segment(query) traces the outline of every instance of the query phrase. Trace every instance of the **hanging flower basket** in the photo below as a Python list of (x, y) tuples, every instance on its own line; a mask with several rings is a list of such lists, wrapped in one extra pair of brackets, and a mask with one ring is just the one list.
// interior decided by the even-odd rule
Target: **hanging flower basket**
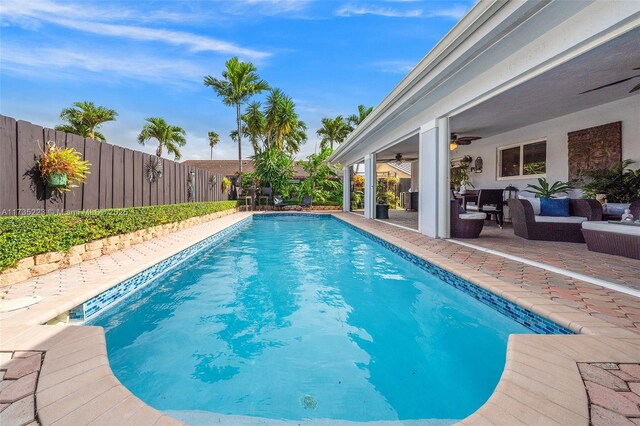
[(55, 188), (66, 187), (67, 183), (67, 173), (62, 173), (54, 172), (47, 176), (46, 177), (47, 185), (50, 187)]
[(77, 187), (86, 182), (86, 175), (90, 173), (89, 169), (91, 165), (88, 161), (82, 159), (82, 154), (72, 148), (57, 147), (54, 141), (49, 141), (45, 143), (43, 152), (36, 162), (36, 166), (42, 178), (48, 187), (53, 188), (60, 192), (65, 192)]

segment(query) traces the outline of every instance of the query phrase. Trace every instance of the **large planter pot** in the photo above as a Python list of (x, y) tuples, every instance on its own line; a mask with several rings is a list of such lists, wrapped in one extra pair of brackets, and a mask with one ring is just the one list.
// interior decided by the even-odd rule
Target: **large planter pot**
[(376, 207), (376, 219), (389, 219), (389, 214), (388, 216), (389, 209), (389, 205), (387, 204), (377, 204)]
[(67, 185), (67, 174), (65, 173), (53, 173), (47, 176), (46, 177), (47, 184), (49, 187), (56, 188), (63, 187)]

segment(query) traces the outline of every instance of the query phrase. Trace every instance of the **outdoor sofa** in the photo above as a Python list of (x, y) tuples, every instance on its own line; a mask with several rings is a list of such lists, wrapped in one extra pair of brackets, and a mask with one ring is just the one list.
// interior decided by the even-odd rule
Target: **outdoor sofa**
[[(625, 224), (618, 224), (606, 222), (586, 222), (582, 224), (582, 233), (587, 244), (588, 249), (592, 251), (622, 256), (636, 259), (640, 259), (640, 226)], [(630, 209), (635, 219), (640, 218), (640, 199), (631, 203)]]
[(569, 216), (541, 216), (539, 210), (534, 211), (533, 203), (537, 203), (535, 199), (520, 198), (507, 200), (512, 218), (514, 233), (518, 236), (530, 240), (556, 241), (581, 243), (585, 242), (582, 232), (582, 223), (586, 221), (602, 221), (602, 205), (596, 200), (573, 199), (569, 200)]

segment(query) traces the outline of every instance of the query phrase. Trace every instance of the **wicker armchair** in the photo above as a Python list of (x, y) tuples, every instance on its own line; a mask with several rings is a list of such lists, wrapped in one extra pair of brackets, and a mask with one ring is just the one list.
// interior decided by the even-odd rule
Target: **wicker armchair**
[[(606, 222), (591, 222), (593, 223), (583, 224), (582, 231), (589, 250), (597, 252), (627, 257), (636, 259), (640, 259), (640, 227), (629, 225), (617, 224), (613, 224)], [(630, 209), (635, 219), (640, 218), (640, 199), (631, 203)]]
[[(510, 199), (508, 203), (512, 218), (513, 226), (515, 235), (530, 240), (557, 241), (583, 243), (585, 242), (581, 229), (582, 227), (581, 222), (565, 222), (560, 217), (558, 221), (536, 221), (536, 216), (530, 202), (524, 199)], [(587, 221), (598, 221), (602, 220), (602, 208), (599, 202), (594, 200), (570, 199), (570, 215), (574, 217), (579, 217), (586, 218)]]
[(467, 213), (459, 214), (460, 200), (450, 200), (450, 230), (451, 238), (478, 238), (483, 228), (486, 215), (485, 213)]

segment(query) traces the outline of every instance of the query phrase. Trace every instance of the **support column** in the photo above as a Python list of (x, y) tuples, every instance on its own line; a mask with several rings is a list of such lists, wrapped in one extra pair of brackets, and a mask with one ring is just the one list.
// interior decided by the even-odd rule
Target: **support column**
[(419, 138), (419, 199), (418, 208), (419, 230), (422, 234), (432, 237), (437, 237), (437, 176), (437, 146), (438, 132), (437, 123), (435, 120), (421, 126)]
[(449, 234), (449, 137), (448, 118), (442, 118), (430, 122), (422, 126), (420, 130), (419, 153), (419, 229), (422, 234), (435, 238), (447, 238)]
[(438, 238), (450, 238), (450, 201), (451, 197), (450, 186), (450, 150), (449, 146), (450, 142), (449, 117), (445, 117), (438, 119), (439, 136), (438, 139), (438, 161), (438, 182), (437, 186), (438, 194), (438, 230), (437, 234)]
[(350, 212), (351, 202), (351, 167), (343, 167), (343, 212)]
[(365, 188), (364, 201), (364, 212), (365, 218), (371, 219), (375, 219), (376, 190), (376, 154), (369, 154), (364, 157), (365, 168), (364, 175), (365, 182), (364, 183)]

